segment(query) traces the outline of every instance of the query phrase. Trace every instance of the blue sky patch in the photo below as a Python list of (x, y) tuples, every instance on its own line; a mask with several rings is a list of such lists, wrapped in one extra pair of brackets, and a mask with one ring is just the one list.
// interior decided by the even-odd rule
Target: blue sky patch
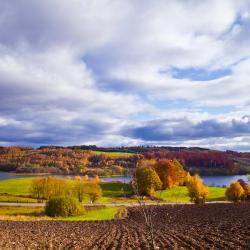
[(217, 70), (210, 71), (205, 69), (199, 68), (183, 68), (172, 67), (171, 71), (170, 72), (173, 78), (180, 79), (188, 79), (194, 81), (206, 81), (218, 79), (232, 74), (232, 72), (230, 68), (226, 68)]

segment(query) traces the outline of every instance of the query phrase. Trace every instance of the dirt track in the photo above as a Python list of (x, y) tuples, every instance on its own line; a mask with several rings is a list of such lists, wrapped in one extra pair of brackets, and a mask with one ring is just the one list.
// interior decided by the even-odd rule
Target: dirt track
[[(26, 222), (0, 221), (0, 249), (8, 250), (9, 249), (115, 249), (149, 249), (148, 245), (147, 236), (142, 218), (137, 208), (130, 209), (129, 219), (110, 221), (76, 222), (48, 221)], [(155, 216), (156, 242), (160, 249), (250, 249), (250, 203), (246, 204), (224, 204), (190, 205), (181, 205), (165, 206), (153, 208), (157, 215)]]

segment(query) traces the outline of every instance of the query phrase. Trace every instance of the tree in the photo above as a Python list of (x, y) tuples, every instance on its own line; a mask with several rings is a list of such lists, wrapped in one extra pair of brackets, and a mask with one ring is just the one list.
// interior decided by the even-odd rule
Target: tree
[(74, 186), (74, 191), (75, 195), (80, 203), (81, 202), (82, 202), (84, 198), (85, 194), (86, 196), (85, 191), (85, 182), (80, 180), (76, 180)]
[(156, 190), (157, 190), (161, 189), (162, 185), (162, 183), (160, 179), (155, 170), (154, 171), (151, 167), (147, 167), (145, 168), (137, 168), (136, 171), (136, 183), (138, 190), (140, 194), (145, 195), (152, 196)]
[(237, 202), (243, 199), (244, 197), (244, 190), (241, 185), (240, 182), (236, 181), (237, 182), (232, 182), (228, 188), (227, 188), (225, 193), (226, 197), (229, 201)]
[(87, 183), (89, 180), (89, 179), (88, 175), (84, 175), (82, 179), (83, 181), (83, 182)]
[(95, 181), (93, 182), (97, 184), (100, 183), (100, 179), (98, 175), (96, 175), (93, 181)]
[(244, 191), (244, 195), (243, 199), (246, 200), (250, 200), (250, 187), (243, 179), (239, 179), (238, 181), (243, 189)]
[(203, 183), (201, 178), (197, 175), (196, 175), (192, 177), (191, 177), (187, 184), (187, 187), (189, 195), (191, 201), (197, 204), (205, 202), (208, 195), (208, 189)]
[(84, 193), (88, 196), (91, 203), (95, 203), (96, 201), (102, 197), (102, 188), (96, 183), (91, 182), (89, 183), (85, 183), (84, 186)]
[(77, 175), (77, 177), (76, 175), (74, 179), (77, 181), (80, 181), (81, 180), (81, 176)]
[(171, 160), (160, 160), (162, 161), (158, 161), (155, 167), (157, 173), (162, 183), (162, 187), (163, 189), (172, 188), (176, 183), (177, 185), (178, 175), (177, 177), (176, 167), (173, 161)]
[(46, 179), (44, 178), (34, 178), (31, 185), (31, 193), (32, 197), (36, 198), (38, 201), (39, 202), (40, 202), (47, 198), (45, 197), (47, 196), (45, 190)]

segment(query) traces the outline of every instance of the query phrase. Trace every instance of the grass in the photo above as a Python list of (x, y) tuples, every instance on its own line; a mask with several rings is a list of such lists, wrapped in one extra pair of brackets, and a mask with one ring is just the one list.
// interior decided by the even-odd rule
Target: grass
[[(161, 191), (157, 191), (155, 196), (167, 202), (171, 202), (175, 203), (182, 202), (189, 202), (190, 200), (189, 201), (188, 191), (186, 187), (177, 187), (167, 190)], [(225, 200), (225, 192), (226, 188), (216, 187), (208, 187), (209, 191), (208, 201), (221, 201)]]
[(104, 196), (109, 197), (115, 197), (128, 196), (132, 194), (133, 192), (131, 187), (129, 184), (117, 182), (102, 182), (104, 183), (100, 183), (101, 188), (102, 186)]
[(5, 180), (0, 181), (0, 193), (10, 194), (18, 196), (19, 195), (29, 195), (30, 191), (30, 188), (33, 178), (19, 178), (15, 179), (11, 179)]
[(52, 218), (45, 215), (44, 212), (44, 208), (40, 207), (13, 207), (4, 206), (0, 207), (0, 219), (9, 220), (23, 221), (30, 220), (58, 220), (73, 221), (94, 220), (110, 220), (114, 219), (116, 214), (120, 208), (121, 207), (111, 207), (91, 208), (87, 208), (85, 213), (81, 216), (75, 216), (63, 218), (63, 217)]
[(92, 151), (93, 154), (100, 155), (105, 155), (109, 157), (117, 158), (122, 157), (129, 157), (135, 155), (134, 153), (117, 152), (110, 152), (96, 151)]
[(0, 194), (0, 202), (6, 202), (23, 203), (32, 203), (37, 202), (37, 200), (33, 198), (26, 197), (13, 195), (7, 194)]
[[(34, 178), (19, 178), (15, 179), (12, 179), (0, 181), (0, 202), (37, 202), (37, 200), (29, 197), (30, 193), (30, 187)], [(132, 189), (129, 184), (114, 182), (104, 182), (100, 184), (103, 190), (103, 197), (97, 203), (114, 203), (116, 198), (128, 196), (132, 195)], [(86, 197), (83, 202), (86, 203), (90, 203)], [(69, 182), (73, 184), (73, 180), (68, 180)]]
[(87, 209), (85, 214), (81, 216), (75, 216), (71, 217), (63, 218), (63, 220), (70, 221), (88, 220), (113, 220), (116, 214), (120, 208), (118, 207), (102, 207), (104, 208)]
[(226, 188), (216, 187), (209, 187), (209, 194), (208, 201), (222, 201), (226, 200), (225, 194)]
[[(30, 190), (30, 186), (34, 178), (20, 178), (14, 179), (0, 181), (0, 202), (37, 202), (36, 199), (29, 198)], [(132, 197), (133, 191), (130, 185), (128, 184), (116, 182), (102, 182), (100, 184), (103, 190), (103, 197), (97, 202), (102, 204), (113, 203), (134, 203), (137, 201)], [(160, 198), (164, 201), (169, 202), (189, 202), (188, 193), (186, 187), (176, 187), (169, 190), (160, 191), (156, 192), (156, 197)], [(221, 201), (225, 200), (225, 188), (215, 187), (209, 187), (209, 194), (208, 201)], [(86, 203), (90, 203), (86, 197), (83, 202)], [(73, 183), (73, 179), (68, 181)]]

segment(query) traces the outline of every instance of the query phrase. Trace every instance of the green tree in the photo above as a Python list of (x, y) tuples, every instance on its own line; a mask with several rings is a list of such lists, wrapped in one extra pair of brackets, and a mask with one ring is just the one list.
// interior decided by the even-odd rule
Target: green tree
[(154, 171), (151, 167), (148, 167), (144, 168), (137, 168), (136, 171), (136, 184), (139, 194), (144, 195), (152, 196), (156, 190), (157, 190), (161, 189), (162, 185), (162, 183), (160, 179), (155, 170)]
[(208, 196), (208, 189), (203, 183), (201, 178), (197, 175), (196, 175), (192, 177), (188, 180), (187, 187), (189, 195), (191, 201), (197, 204), (201, 203), (205, 203), (206, 200)]

